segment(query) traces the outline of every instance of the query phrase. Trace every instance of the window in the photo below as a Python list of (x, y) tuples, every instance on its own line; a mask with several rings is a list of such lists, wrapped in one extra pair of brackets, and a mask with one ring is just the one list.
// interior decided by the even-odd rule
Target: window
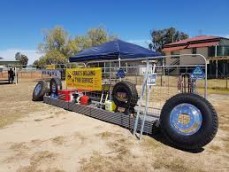
[(229, 56), (229, 46), (217, 46), (217, 56)]
[(215, 47), (213, 45), (212, 47), (208, 47), (208, 56), (210, 57), (214, 57), (215, 55)]
[[(197, 48), (192, 48), (192, 54), (197, 54)], [(197, 55), (192, 55), (194, 57)]]

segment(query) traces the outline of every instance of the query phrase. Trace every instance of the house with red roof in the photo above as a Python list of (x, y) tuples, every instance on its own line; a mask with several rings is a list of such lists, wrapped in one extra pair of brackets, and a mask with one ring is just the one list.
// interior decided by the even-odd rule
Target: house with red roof
[[(208, 36), (202, 35), (172, 43), (164, 45), (163, 49), (162, 50), (165, 54), (166, 55), (170, 56), (170, 55), (193, 54), (201, 54), (207, 58), (208, 62), (208, 72), (209, 76), (214, 76), (217, 78), (220, 76), (228, 76), (229, 74), (229, 39), (227, 38), (215, 36)], [(191, 56), (171, 57), (167, 57), (166, 60), (166, 65), (199, 65), (204, 64), (204, 60), (199, 56), (195, 55), (189, 55)]]

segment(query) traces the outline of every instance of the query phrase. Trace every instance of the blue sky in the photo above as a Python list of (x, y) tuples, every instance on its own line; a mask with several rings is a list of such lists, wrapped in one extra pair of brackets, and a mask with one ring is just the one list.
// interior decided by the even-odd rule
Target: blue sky
[(25, 54), (30, 58), (30, 64), (41, 55), (36, 53), (38, 44), (43, 40), (42, 30), (52, 28), (58, 25), (63, 26), (72, 36), (85, 34), (92, 27), (102, 26), (107, 29), (110, 33), (115, 34), (121, 39), (139, 44), (145, 46), (150, 39), (150, 31), (154, 29), (161, 29), (172, 26), (179, 30), (187, 33), (191, 36), (195, 36), (199, 34), (214, 35), (229, 37), (229, 15), (228, 10), (229, 4), (229, 0), (207, 0), (205, 1), (197, 0), (112, 0), (37, 0), (0, 0), (0, 56), (6, 59), (13, 59), (16, 52), (20, 51)]

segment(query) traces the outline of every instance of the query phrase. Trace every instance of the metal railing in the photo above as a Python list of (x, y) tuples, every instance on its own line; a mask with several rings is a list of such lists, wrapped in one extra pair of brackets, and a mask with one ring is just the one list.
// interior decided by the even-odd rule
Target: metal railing
[[(93, 66), (98, 65), (98, 67), (103, 67), (103, 80), (109, 81), (110, 85), (114, 84), (119, 81), (123, 80), (129, 81), (136, 84), (137, 89), (139, 94), (139, 99), (136, 111), (137, 111), (134, 129), (133, 134), (136, 134), (140, 116), (143, 116), (140, 126), (141, 129), (139, 134), (139, 138), (141, 138), (146, 118), (146, 116), (160, 116), (161, 110), (167, 99), (181, 92), (190, 92), (203, 95), (203, 97), (207, 98), (207, 60), (203, 55), (199, 54), (195, 54), (203, 59), (204, 63), (203, 65), (185, 65), (183, 64), (181, 65), (176, 62), (169, 65), (164, 65), (164, 62), (159, 65), (155, 66), (155, 60), (162, 58), (187, 56), (191, 56), (194, 54), (184, 54), (182, 55), (176, 55), (157, 57), (147, 58), (127, 59), (123, 59), (119, 58), (116, 60), (112, 60), (92, 61), (85, 64), (88, 66)], [(199, 70), (204, 71), (204, 76), (202, 76), (202, 81), (190, 77), (194, 75), (194, 71), (198, 66)], [(150, 74), (155, 74), (156, 73), (157, 77), (155, 86), (148, 85), (148, 82)], [(117, 71), (121, 69), (125, 72), (125, 77), (121, 78), (117, 76)], [(188, 76), (187, 80), (184, 78)]]

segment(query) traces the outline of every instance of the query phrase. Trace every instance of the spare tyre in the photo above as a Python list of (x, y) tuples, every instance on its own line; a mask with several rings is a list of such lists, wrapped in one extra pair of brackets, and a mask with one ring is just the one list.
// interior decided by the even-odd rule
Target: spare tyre
[(126, 108), (134, 108), (136, 106), (138, 99), (138, 95), (137, 90), (135, 84), (134, 84), (130, 82), (125, 81), (121, 81), (121, 82), (116, 83), (114, 87), (112, 92), (113, 98), (113, 100), (116, 105), (116, 106)]
[(161, 112), (160, 121), (160, 127), (162, 132), (169, 141), (174, 145), (179, 148), (186, 149), (198, 149), (209, 143), (215, 136), (217, 132), (218, 128), (218, 119), (216, 111), (213, 107), (207, 100), (200, 96), (195, 94), (189, 93), (182, 93), (176, 95), (168, 100), (163, 107)]
[(62, 90), (62, 84), (61, 79), (57, 78), (52, 78), (50, 81), (50, 93), (53, 94), (51, 93), (58, 95), (58, 91), (61, 90)]
[(43, 100), (43, 96), (44, 96), (48, 89), (47, 87), (47, 83), (46, 82), (42, 80), (43, 81), (39, 81), (36, 85), (33, 91), (33, 95), (32, 100), (35, 101), (41, 101)]

